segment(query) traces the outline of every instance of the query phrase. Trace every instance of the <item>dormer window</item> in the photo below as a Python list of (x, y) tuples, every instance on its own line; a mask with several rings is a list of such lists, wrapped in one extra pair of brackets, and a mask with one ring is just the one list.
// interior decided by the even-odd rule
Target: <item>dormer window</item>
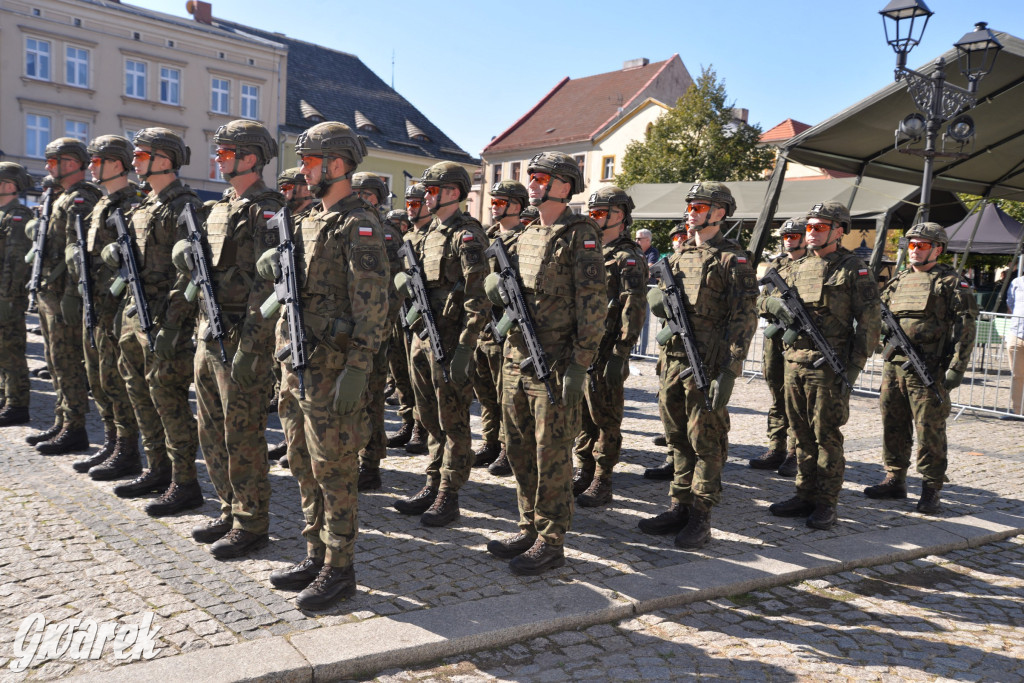
[(357, 109), (354, 114), (354, 119), (357, 130), (368, 133), (379, 133), (380, 129), (365, 115)]
[(408, 137), (412, 140), (426, 142), (431, 142), (430, 138), (418, 127), (406, 118), (406, 128)]

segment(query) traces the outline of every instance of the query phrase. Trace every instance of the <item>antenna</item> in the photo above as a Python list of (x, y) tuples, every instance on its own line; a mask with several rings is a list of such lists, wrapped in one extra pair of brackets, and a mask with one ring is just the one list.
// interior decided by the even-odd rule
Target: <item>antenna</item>
[(391, 83), (391, 87), (393, 91), (394, 85), (395, 63), (395, 51), (393, 48), (392, 55), (392, 60), (391, 67), (392, 65)]

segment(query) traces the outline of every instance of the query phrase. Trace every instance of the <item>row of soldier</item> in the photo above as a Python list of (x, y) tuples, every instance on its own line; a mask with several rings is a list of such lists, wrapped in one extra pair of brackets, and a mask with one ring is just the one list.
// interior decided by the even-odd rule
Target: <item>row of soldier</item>
[[(471, 184), (464, 167), (441, 161), (406, 192), (406, 210), (379, 215), (387, 190), (379, 177), (355, 171), (366, 152), (363, 142), (343, 123), (320, 123), (301, 135), (295, 148), (303, 164), (278, 178), (284, 195), (263, 185), (261, 170), (277, 153), (276, 141), (260, 123), (237, 120), (216, 131), (217, 162), (232, 188), (208, 208), (176, 177), (190, 151), (169, 129), (145, 128), (133, 140), (103, 135), (88, 146), (64, 137), (47, 146), (47, 168), (60, 192), (43, 201), (48, 220), (38, 221), (16, 199), (32, 181), (15, 163), (0, 167), (4, 263), (0, 315), (4, 320), (6, 402), (0, 425), (28, 422), (24, 319), (24, 255), (35, 229), (46, 228), (36, 292), (47, 359), (57, 393), (54, 427), (29, 438), (42, 453), (63, 453), (88, 447), (84, 424), (89, 386), (106, 430), (102, 449), (74, 465), (97, 481), (136, 477), (113, 488), (120, 497), (160, 494), (145, 510), (156, 517), (202, 506), (194, 459), (199, 445), (220, 503), (220, 515), (192, 531), (219, 558), (243, 556), (267, 544), (268, 515), (266, 404), (274, 390), (285, 436), (286, 461), (298, 482), (306, 522), (307, 558), (270, 576), (275, 587), (299, 590), (298, 605), (317, 610), (355, 592), (353, 557), (358, 491), (380, 488), (380, 461), (389, 445), (429, 453), (425, 486), (394, 506), (430, 526), (445, 526), (460, 517), (458, 493), (475, 465), (515, 474), (520, 532), (487, 545), (518, 574), (534, 574), (565, 564), (563, 545), (575, 505), (596, 507), (612, 501), (612, 471), (618, 461), (629, 353), (645, 323), (646, 305), (667, 323), (661, 335), (659, 405), (671, 461), (647, 474), (672, 478), (668, 510), (638, 525), (647, 534), (675, 533), (677, 546), (698, 549), (710, 539), (710, 511), (721, 499), (721, 471), (728, 451), (728, 402), (760, 314), (793, 333), (766, 344), (765, 373), (773, 390), (768, 454), (751, 465), (785, 468), (786, 433), (796, 466), (797, 496), (771, 506), (772, 515), (805, 516), (815, 529), (834, 525), (843, 469), (841, 428), (848, 415), (849, 388), (879, 339), (878, 289), (863, 263), (838, 243), (851, 224), (844, 206), (817, 204), (806, 219), (806, 257), (801, 222), (784, 225), (785, 260), (775, 264), (818, 322), (845, 368), (840, 377), (794, 321), (793, 306), (768, 287), (760, 295), (749, 255), (719, 231), (736, 206), (726, 185), (698, 183), (687, 196), (688, 219), (669, 258), (657, 266), (661, 286), (647, 290), (648, 264), (628, 233), (633, 203), (624, 191), (608, 186), (589, 197), (589, 217), (576, 214), (566, 205), (584, 186), (576, 161), (560, 152), (543, 152), (529, 162), (529, 187), (507, 180), (493, 186), (491, 234), (458, 209)], [(885, 482), (867, 491), (873, 497), (906, 497), (911, 415), (918, 423), (925, 488), (919, 508), (934, 512), (945, 469), (944, 419), (948, 412), (947, 386), (963, 376), (974, 323), (966, 292), (935, 259), (944, 243), (940, 227), (927, 224), (912, 238), (911, 268), (885, 290), (915, 343), (925, 343), (932, 372), (951, 371), (921, 392), (902, 348), (888, 354), (882, 408), (900, 418), (886, 421)], [(390, 371), (403, 428), (390, 438), (384, 432), (384, 386)], [(483, 447), (473, 453), (468, 410), (475, 394), (481, 405)], [(125, 259), (137, 260), (137, 287), (124, 296)], [(144, 199), (126, 176), (131, 168), (151, 187)], [(89, 324), (82, 325), (84, 282), (91, 282)], [(291, 315), (267, 314), (269, 301), (290, 302)], [(497, 252), (512, 254), (508, 272), (493, 272)], [(287, 204), (295, 227), (273, 229)], [(297, 270), (300, 291), (288, 293), (282, 281)], [(188, 390), (195, 382), (198, 422), (188, 406)], [(948, 352), (951, 328), (959, 329), (954, 360)], [(197, 261), (208, 262), (209, 282), (201, 282)], [(189, 238), (188, 215), (203, 223)], [(86, 166), (104, 192), (85, 181)], [(149, 468), (141, 470), (139, 435)], [(521, 213), (536, 212), (524, 227)]]

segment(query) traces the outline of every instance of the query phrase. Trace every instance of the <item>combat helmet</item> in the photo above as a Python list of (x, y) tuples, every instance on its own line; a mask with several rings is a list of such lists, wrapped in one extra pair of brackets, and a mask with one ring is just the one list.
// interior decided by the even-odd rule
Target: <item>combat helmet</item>
[(425, 186), (451, 185), (457, 187), (459, 195), (458, 201), (465, 200), (471, 186), (471, 181), (468, 171), (460, 164), (449, 161), (441, 161), (424, 170), (419, 182)]
[(354, 190), (360, 190), (372, 192), (377, 197), (377, 206), (382, 206), (390, 193), (385, 182), (379, 175), (368, 172), (357, 172), (352, 177), (352, 186)]
[(47, 159), (51, 159), (60, 156), (69, 156), (79, 160), (82, 169), (87, 166), (90, 158), (85, 144), (76, 138), (70, 137), (60, 137), (51, 141), (46, 145), (44, 154)]
[(279, 174), (277, 179), (278, 187), (288, 184), (293, 185), (302, 185), (306, 184), (306, 179), (299, 167), (294, 167), (292, 168), (286, 169)]
[(539, 209), (535, 206), (526, 206), (520, 214), (521, 221), (525, 224), (529, 224), (538, 219), (539, 217)]
[(531, 203), (538, 205), (548, 200), (563, 203), (568, 203), (571, 197), (584, 189), (584, 181), (582, 172), (577, 161), (567, 154), (556, 151), (547, 151), (536, 154), (530, 161), (527, 168), (527, 173), (541, 172), (549, 174), (566, 182), (570, 185), (569, 194), (565, 199), (557, 199), (549, 196), (550, 182), (546, 188), (544, 195), (538, 199), (532, 199)]
[(686, 202), (690, 203), (696, 200), (704, 201), (712, 205), (718, 204), (726, 209), (726, 217), (731, 217), (735, 211), (736, 207), (736, 203), (730, 189), (723, 183), (715, 181), (696, 182), (691, 188), (686, 195)]
[(775, 231), (774, 235), (779, 238), (783, 238), (785, 234), (800, 233), (802, 237), (805, 234), (807, 219), (801, 216), (788, 219)]
[(91, 157), (107, 160), (114, 160), (122, 162), (122, 173), (106, 178), (99, 176), (96, 182), (102, 183), (121, 176), (126, 176), (132, 167), (133, 151), (133, 144), (126, 138), (119, 135), (102, 135), (92, 140), (89, 144), (87, 150)]
[[(618, 187), (613, 185), (609, 185), (599, 189), (591, 195), (588, 201), (588, 209), (592, 209), (606, 207), (620, 207), (625, 214), (622, 224), (622, 228), (628, 228), (632, 223), (631, 213), (635, 206), (633, 200), (625, 191)], [(617, 227), (613, 225), (606, 225), (606, 227)]]
[[(170, 160), (173, 171), (190, 164), (190, 149), (179, 135), (172, 130), (162, 127), (151, 127), (139, 130), (136, 134), (133, 141), (135, 146), (145, 145), (155, 150), (162, 151)], [(146, 176), (154, 174), (147, 173)]]
[(411, 224), (408, 214), (405, 210), (399, 209), (395, 209), (388, 212), (383, 221), (401, 232), (401, 227), (400, 223), (404, 222), (409, 225)]
[(831, 221), (842, 226), (844, 234), (849, 234), (851, 227), (851, 217), (848, 209), (843, 203), (836, 201), (827, 201), (815, 204), (806, 216), (807, 219), (816, 218)]
[[(519, 205), (519, 212), (521, 215), (522, 210), (529, 205), (529, 195), (527, 189), (522, 183), (511, 179), (505, 179), (493, 184), (490, 190), (491, 196), (511, 202), (514, 201)], [(509, 204), (506, 204), (502, 214), (496, 218), (500, 220), (509, 215)]]
[(295, 151), (298, 156), (316, 156), (328, 158), (342, 158), (347, 160), (354, 166), (358, 166), (366, 155), (367, 150), (364, 142), (351, 128), (343, 123), (332, 121), (319, 123), (300, 133), (295, 144)]
[(905, 237), (909, 239), (916, 238), (926, 240), (944, 247), (948, 245), (949, 239), (945, 229), (939, 224), (934, 222), (927, 222), (914, 225), (905, 233)]
[(421, 183), (415, 183), (407, 186), (405, 193), (405, 200), (418, 200), (422, 201), (426, 195), (426, 186)]
[(9, 181), (15, 184), (17, 192), (25, 192), (33, 187), (34, 182), (31, 176), (24, 167), (19, 164), (12, 162), (0, 162), (0, 181)]
[[(224, 171), (223, 175), (229, 179), (248, 174), (259, 174), (264, 166), (278, 154), (278, 146), (276, 141), (264, 125), (252, 120), (239, 119), (220, 126), (213, 136), (214, 143), (220, 145), (234, 145), (236, 150), (231, 171)], [(252, 168), (245, 171), (238, 171), (239, 157), (253, 153), (257, 159), (256, 163)]]

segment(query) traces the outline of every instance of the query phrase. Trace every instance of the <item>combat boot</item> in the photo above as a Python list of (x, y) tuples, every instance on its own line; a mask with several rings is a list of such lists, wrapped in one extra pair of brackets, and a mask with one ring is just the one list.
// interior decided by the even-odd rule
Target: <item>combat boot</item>
[(388, 382), (384, 389), (383, 395), (385, 399), (390, 398), (394, 394), (396, 390), (396, 386), (394, 382)]
[(789, 478), (792, 478), (796, 476), (798, 470), (797, 461), (797, 456), (795, 451), (789, 451), (786, 455), (785, 459), (778, 468), (777, 473), (781, 476)]
[(381, 489), (382, 482), (379, 468), (372, 468), (360, 465), (358, 471), (357, 490), (361, 492)]
[(130, 439), (118, 437), (116, 441), (115, 450), (112, 456), (102, 463), (88, 470), (89, 477), (97, 481), (108, 481), (127, 476), (138, 475), (142, 470), (137, 437)]
[(513, 574), (520, 575), (537, 575), (549, 569), (561, 567), (565, 565), (564, 551), (562, 546), (556, 546), (546, 543), (542, 538), (538, 537), (530, 549), (512, 559), (509, 565)]
[(411, 422), (403, 422), (403, 424), (399, 431), (389, 436), (386, 443), (387, 447), (392, 448), (404, 446), (409, 443), (413, 430), (413, 423)]
[(317, 577), (324, 565), (324, 558), (316, 558), (307, 556), (302, 562), (289, 567), (273, 571), (269, 577), (270, 583), (276, 588), (284, 590), (301, 590), (307, 587)]
[(279, 466), (286, 469), (290, 469), (290, 467), (287, 453), (277, 461)]
[(283, 440), (277, 445), (268, 448), (268, 461), (278, 460), (280, 458), (286, 455), (287, 451), (287, 442)]
[(400, 405), (400, 401), (397, 395), (392, 395), (385, 398), (385, 405), (396, 407)]
[(438, 494), (438, 488), (426, 485), (412, 497), (396, 500), (392, 506), (401, 513), (408, 515), (421, 515), (429, 509), (433, 504)]
[(171, 467), (167, 466), (156, 470), (144, 470), (142, 475), (131, 481), (114, 487), (112, 492), (120, 498), (136, 498), (151, 493), (162, 493), (169, 487), (172, 478)]
[(805, 517), (811, 514), (815, 509), (815, 503), (803, 499), (798, 496), (794, 496), (785, 501), (773, 504), (769, 506), (769, 511), (773, 516), (782, 517)]
[(8, 404), (4, 406), (0, 413), (0, 427), (19, 425), (28, 423), (30, 420), (29, 408), (27, 406), (19, 407), (12, 406)]
[(48, 441), (58, 435), (63, 429), (63, 420), (58, 420), (47, 430), (30, 435), (25, 438), (26, 443), (34, 446), (40, 443)]
[(754, 469), (766, 470), (777, 469), (783, 463), (786, 458), (786, 453), (782, 451), (777, 451), (769, 450), (757, 458), (749, 460), (749, 466)]
[(342, 568), (325, 565), (311, 584), (301, 591), (296, 600), (296, 605), (299, 609), (317, 611), (325, 609), (338, 600), (346, 599), (355, 595), (357, 588), (353, 567)]
[(196, 481), (185, 484), (178, 484), (172, 481), (170, 485), (164, 493), (145, 507), (145, 512), (152, 517), (160, 517), (172, 515), (185, 510), (199, 508), (205, 503), (199, 483)]
[(664, 435), (660, 435), (653, 438), (653, 444), (658, 447), (667, 447), (667, 439)]
[(536, 536), (525, 533), (518, 534), (501, 540), (493, 540), (489, 542), (486, 547), (488, 552), (496, 557), (503, 559), (511, 559), (529, 550), (534, 544), (536, 540)]
[(279, 404), (279, 397), (275, 395), (269, 402), (267, 409), (268, 414), (273, 414), (278, 412)]
[(214, 543), (226, 535), (232, 529), (233, 519), (231, 515), (216, 518), (195, 526), (192, 530), (191, 534), (194, 540), (200, 543), (207, 544)]
[(926, 514), (936, 514), (941, 511), (939, 489), (934, 488), (923, 482), (921, 495), (916, 507), (917, 511)]
[(269, 540), (269, 535), (265, 533), (260, 534), (241, 529), (231, 529), (227, 534), (212, 544), (210, 550), (212, 555), (218, 559), (230, 559), (245, 556), (266, 546)]
[(100, 450), (94, 454), (81, 459), (74, 462), (72, 466), (76, 472), (84, 473), (88, 472), (91, 468), (103, 462), (113, 455), (116, 449), (117, 443), (117, 437), (116, 430), (113, 425), (104, 425), (104, 442)]
[(499, 456), (495, 461), (488, 466), (488, 472), (494, 476), (508, 476), (512, 474), (512, 469), (508, 460), (506, 448), (502, 446)]
[(892, 473), (888, 473), (882, 482), (879, 484), (867, 487), (863, 491), (864, 495), (873, 499), (903, 499), (907, 498), (907, 491), (905, 481), (899, 481)]
[(597, 507), (605, 505), (612, 501), (612, 486), (610, 477), (594, 477), (586, 490), (576, 496), (576, 503), (582, 507)]
[(413, 426), (412, 434), (410, 440), (406, 443), (405, 448), (406, 452), (410, 454), (426, 454), (428, 451), (428, 435), (422, 424), (417, 420)]
[(86, 449), (90, 446), (88, 434), (84, 426), (75, 428), (66, 427), (54, 438), (36, 445), (36, 450), (40, 453), (46, 455), (61, 455)]
[(473, 465), (474, 468), (484, 467), (488, 466), (492, 463), (499, 457), (501, 450), (501, 444), (496, 441), (486, 443), (474, 452), (475, 459)]
[(806, 523), (808, 527), (820, 530), (829, 530), (834, 526), (837, 520), (836, 506), (822, 503), (815, 504), (813, 513), (807, 518)]
[(678, 502), (673, 501), (667, 510), (654, 517), (640, 520), (637, 526), (642, 532), (653, 535), (665, 535), (678, 532), (687, 526), (689, 518), (689, 509)]
[(702, 502), (696, 501), (688, 507), (688, 521), (685, 527), (679, 531), (675, 538), (674, 543), (677, 547), (685, 549), (696, 549), (704, 546), (711, 538), (710, 509)]
[(460, 511), (457, 492), (441, 489), (431, 507), (420, 518), (421, 524), (428, 526), (438, 527), (445, 526), (459, 519)]
[(643, 474), (643, 477), (650, 480), (668, 481), (674, 478), (674, 463), (667, 463), (661, 466), (650, 468), (646, 468)]
[(572, 493), (574, 497), (578, 496), (589, 488), (594, 478), (594, 469), (586, 467), (574, 468), (572, 484)]

